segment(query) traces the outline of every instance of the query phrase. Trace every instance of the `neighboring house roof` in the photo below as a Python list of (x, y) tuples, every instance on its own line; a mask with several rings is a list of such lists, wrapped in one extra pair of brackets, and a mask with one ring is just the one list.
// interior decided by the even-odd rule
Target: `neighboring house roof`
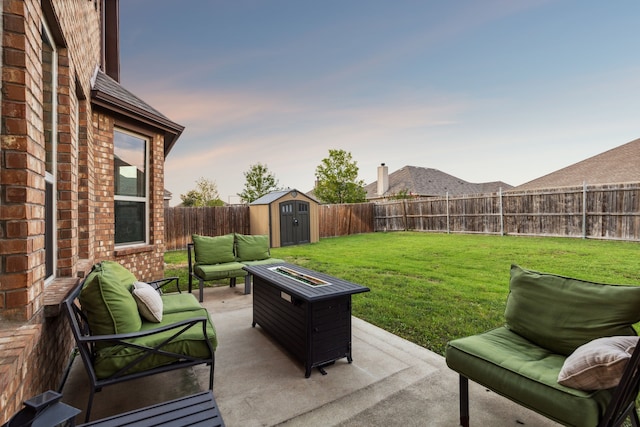
[(113, 79), (98, 69), (92, 83), (91, 100), (93, 104), (100, 106), (148, 124), (165, 132), (164, 145), (165, 158), (183, 131), (184, 127), (172, 121), (157, 110), (120, 85), (117, 81)]
[(377, 194), (377, 180), (365, 186), (367, 193), (367, 199), (373, 199), (392, 196), (406, 191), (408, 194), (416, 196), (442, 196), (447, 194), (452, 195), (474, 194), (492, 192), (496, 192), (501, 188), (504, 190), (512, 188), (512, 186), (501, 181), (477, 184), (468, 182), (454, 176), (445, 173), (436, 169), (411, 166), (404, 166), (404, 167), (388, 175), (389, 189), (384, 195)]
[(640, 182), (640, 138), (566, 167), (516, 187), (512, 190), (527, 190), (575, 186), (581, 186), (585, 183), (590, 185), (597, 184), (613, 184), (635, 182)]
[(287, 189), (285, 190), (280, 190), (271, 192), (257, 199), (250, 203), (250, 205), (266, 205), (271, 203), (279, 199), (285, 195), (290, 193), (295, 192), (304, 196), (317, 203), (319, 203), (314, 198), (310, 197), (306, 194), (295, 189)]

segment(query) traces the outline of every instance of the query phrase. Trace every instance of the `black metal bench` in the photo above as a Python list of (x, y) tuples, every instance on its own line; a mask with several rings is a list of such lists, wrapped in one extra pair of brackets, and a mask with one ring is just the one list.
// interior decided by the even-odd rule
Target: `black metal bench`
[(224, 422), (220, 414), (212, 392), (204, 392), (154, 405), (84, 424), (79, 427), (149, 426), (178, 427), (190, 426), (215, 427), (224, 427)]

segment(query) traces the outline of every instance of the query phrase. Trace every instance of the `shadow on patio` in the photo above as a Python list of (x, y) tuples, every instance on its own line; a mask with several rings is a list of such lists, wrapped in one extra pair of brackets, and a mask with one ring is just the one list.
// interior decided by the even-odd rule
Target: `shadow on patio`
[[(447, 368), (443, 357), (389, 333), (357, 318), (353, 318), (353, 364), (348, 364), (345, 358), (326, 368), (327, 375), (323, 375), (315, 368), (309, 379), (305, 378), (302, 364), (293, 359), (258, 326), (252, 329), (252, 296), (242, 294), (242, 288), (217, 287), (205, 289), (204, 305), (210, 312), (218, 334), (219, 344), (216, 356), (214, 395), (227, 427), (282, 426), (453, 426), (458, 425), (458, 375)], [(206, 390), (208, 385), (208, 369), (201, 367), (163, 374), (105, 388), (95, 396), (92, 420)], [(470, 383), (471, 421), (473, 425), (504, 426), (552, 426), (556, 424), (493, 393), (476, 384)], [(85, 410), (88, 394), (88, 382), (79, 356), (75, 361), (63, 391), (63, 402)], [(84, 420), (82, 413), (77, 420), (78, 424)]]

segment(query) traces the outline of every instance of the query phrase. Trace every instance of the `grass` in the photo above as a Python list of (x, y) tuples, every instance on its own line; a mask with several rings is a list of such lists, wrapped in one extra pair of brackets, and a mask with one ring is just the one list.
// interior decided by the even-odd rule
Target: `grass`
[[(526, 268), (601, 282), (612, 283), (640, 284), (640, 271), (638, 267), (639, 244), (632, 242), (585, 240), (580, 239), (469, 235), (454, 235), (411, 232), (373, 233), (323, 239), (318, 243), (272, 249), (272, 256), (369, 287), (371, 292), (355, 295), (353, 299), (353, 314), (358, 317), (437, 353), (443, 354), (446, 342), (454, 338), (475, 334), (502, 325), (509, 280), (509, 268), (512, 263)], [(181, 283), (187, 284), (186, 250), (165, 253), (166, 275), (179, 275)]]

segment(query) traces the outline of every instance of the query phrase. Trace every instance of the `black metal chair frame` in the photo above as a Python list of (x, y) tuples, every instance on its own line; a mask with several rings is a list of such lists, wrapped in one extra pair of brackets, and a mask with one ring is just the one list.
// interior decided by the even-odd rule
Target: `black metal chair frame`
[[(633, 427), (640, 427), (640, 420), (636, 408), (636, 401), (640, 388), (640, 345), (634, 351), (626, 367), (620, 382), (618, 386), (614, 389), (612, 398), (602, 418), (596, 427), (617, 427), (622, 425), (625, 420), (629, 418)], [(469, 427), (469, 403), (468, 380), (469, 379), (460, 374), (460, 425), (464, 427)]]
[[(79, 352), (91, 383), (91, 388), (88, 401), (85, 422), (89, 422), (95, 392), (101, 391), (103, 387), (156, 374), (203, 364), (210, 365), (209, 390), (213, 389), (215, 354), (212, 346), (208, 338), (206, 329), (208, 320), (206, 316), (201, 316), (163, 326), (152, 330), (129, 333), (109, 335), (93, 335), (90, 330), (86, 315), (76, 302), (84, 282), (80, 282), (65, 299), (63, 303), (76, 343)], [(106, 378), (98, 379), (93, 366), (96, 356), (96, 347), (97, 343), (109, 343), (142, 350), (143, 354), (117, 372)], [(200, 358), (189, 355), (164, 350), (163, 347), (172, 342), (187, 330), (195, 327), (201, 327), (210, 355), (205, 358)], [(160, 355), (174, 358), (175, 362), (138, 372), (128, 373), (131, 369), (152, 355)], [(155, 347), (144, 346), (128, 341), (134, 338), (154, 335), (171, 330), (175, 331), (171, 336)], [(162, 279), (149, 283), (160, 292), (162, 287), (175, 281), (179, 292), (178, 277)]]

